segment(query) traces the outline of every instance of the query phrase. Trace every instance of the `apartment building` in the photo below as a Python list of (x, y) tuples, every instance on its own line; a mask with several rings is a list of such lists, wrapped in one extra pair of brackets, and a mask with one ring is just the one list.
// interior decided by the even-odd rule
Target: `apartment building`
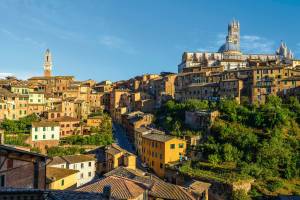
[(50, 121), (41, 121), (39, 122), (34, 122), (32, 123), (31, 134), (31, 138), (33, 142), (43, 141), (50, 140), (59, 140), (60, 136), (60, 128), (59, 123)]
[(53, 121), (58, 123), (60, 127), (60, 138), (61, 138), (73, 135), (80, 135), (81, 133), (80, 121), (79, 119), (67, 116), (63, 116), (63, 117), (56, 118), (51, 121)]
[(182, 140), (170, 135), (154, 133), (150, 133), (142, 136), (142, 151), (141, 156), (143, 164), (144, 163), (154, 171), (159, 177), (163, 178), (165, 174), (165, 165), (173, 162), (177, 162), (181, 160), (185, 156), (186, 150), (186, 141)]
[(148, 127), (141, 126), (143, 127), (135, 128), (134, 133), (134, 143), (135, 149), (137, 153), (137, 155), (141, 156), (142, 152), (142, 136), (147, 135), (145, 134), (156, 133), (164, 134), (165, 133), (159, 130)]
[(80, 155), (76, 155), (62, 156), (54, 157), (53, 160), (47, 165), (50, 167), (62, 168), (67, 169), (78, 170), (77, 177), (76, 176), (77, 184), (76, 182), (77, 187), (78, 187), (87, 183), (94, 179), (96, 170), (96, 166), (95, 164), (96, 160), (94, 156), (95, 155), (84, 155), (78, 154)]
[(143, 126), (147, 126), (151, 124), (152, 124), (154, 117), (153, 115), (148, 113), (144, 113), (140, 111), (134, 111), (136, 112), (132, 112), (122, 115), (122, 124), (125, 129), (127, 134), (128, 134), (130, 140), (133, 141), (134, 141), (134, 131), (135, 129)]
[(111, 144), (113, 145), (108, 146), (106, 152), (105, 150), (106, 160), (106, 171), (108, 172), (121, 166), (123, 166), (132, 169), (136, 169), (136, 155), (133, 154), (123, 149), (117, 145), (115, 144)]

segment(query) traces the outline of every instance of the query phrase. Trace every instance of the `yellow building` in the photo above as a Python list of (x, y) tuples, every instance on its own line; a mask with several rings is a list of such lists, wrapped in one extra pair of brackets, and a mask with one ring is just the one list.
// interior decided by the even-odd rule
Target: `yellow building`
[(103, 119), (103, 116), (95, 116), (91, 117), (88, 117), (87, 120), (87, 126), (92, 127), (99, 127)]
[(106, 151), (106, 171), (108, 172), (121, 166), (124, 166), (131, 169), (135, 170), (136, 168), (136, 155), (133, 154), (123, 149), (115, 144), (111, 144)]
[(151, 168), (159, 177), (164, 177), (165, 173), (165, 165), (170, 163), (179, 161), (185, 154), (186, 150), (186, 142), (173, 136), (162, 134), (155, 133), (151, 133), (142, 136), (142, 152), (141, 154), (142, 162), (147, 164), (147, 166)]
[(51, 167), (47, 167), (46, 169), (47, 183), (47, 187), (48, 189), (59, 190), (71, 189), (75, 189), (77, 184), (77, 175), (79, 171), (77, 170), (68, 169), (62, 168)]

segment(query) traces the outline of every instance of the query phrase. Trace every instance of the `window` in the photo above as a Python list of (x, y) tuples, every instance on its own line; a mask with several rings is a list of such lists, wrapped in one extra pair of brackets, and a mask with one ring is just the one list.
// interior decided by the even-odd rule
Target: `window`
[(5, 175), (0, 175), (0, 187), (5, 187)]
[(82, 172), (80, 176), (82, 178), (84, 178), (84, 176)]
[(92, 173), (90, 172), (88, 172), (88, 176), (91, 177), (92, 175)]
[(54, 139), (54, 134), (52, 134), (51, 138)]
[(44, 139), (46, 139), (46, 135), (44, 133), (43, 138)]
[(61, 186), (64, 186), (64, 179), (62, 179), (61, 182)]
[(34, 137), (36, 141), (38, 139), (38, 135), (36, 135)]
[(183, 142), (182, 144), (181, 142), (178, 146), (180, 147), (178, 148), (183, 148), (184, 146)]
[(160, 159), (162, 159), (162, 154), (160, 154)]
[(160, 164), (160, 168), (162, 169), (163, 168), (163, 164), (161, 162)]
[(175, 149), (175, 144), (170, 144), (170, 148), (173, 149)]
[(51, 127), (51, 131), (54, 131), (54, 127)]
[(7, 169), (9, 169), (13, 168), (13, 159), (7, 159)]
[(81, 163), (81, 168), (84, 168), (84, 163)]
[(46, 131), (46, 127), (43, 127), (43, 131)]
[(91, 167), (92, 165), (91, 161), (90, 163), (89, 161), (88, 166)]

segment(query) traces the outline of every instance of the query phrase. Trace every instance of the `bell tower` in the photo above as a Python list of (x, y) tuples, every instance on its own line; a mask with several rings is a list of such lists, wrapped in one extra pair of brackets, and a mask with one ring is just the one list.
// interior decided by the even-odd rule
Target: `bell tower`
[(240, 51), (240, 25), (238, 21), (237, 20), (233, 20), (228, 26), (228, 34), (226, 38), (226, 42), (229, 44), (233, 45), (235, 47), (234, 50), (239, 51)]
[(51, 53), (49, 49), (47, 49), (44, 56), (44, 75), (45, 77), (49, 77), (51, 76), (52, 68), (52, 58)]

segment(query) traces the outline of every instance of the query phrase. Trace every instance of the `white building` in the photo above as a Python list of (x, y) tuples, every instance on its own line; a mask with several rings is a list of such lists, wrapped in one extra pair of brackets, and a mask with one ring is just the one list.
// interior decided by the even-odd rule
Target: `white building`
[(29, 97), (29, 104), (45, 104), (45, 97), (43, 92), (30, 92)]
[(58, 122), (46, 121), (43, 121), (39, 122), (34, 122), (32, 123), (31, 134), (31, 138), (33, 142), (51, 140), (59, 140), (60, 138), (60, 127)]
[(95, 177), (96, 167), (96, 160), (94, 156), (95, 155), (71, 155), (67, 156), (64, 156), (54, 157), (52, 161), (48, 164), (48, 166), (60, 168), (72, 169), (77, 170), (79, 171), (77, 175), (77, 187), (78, 187), (85, 184), (89, 182)]

